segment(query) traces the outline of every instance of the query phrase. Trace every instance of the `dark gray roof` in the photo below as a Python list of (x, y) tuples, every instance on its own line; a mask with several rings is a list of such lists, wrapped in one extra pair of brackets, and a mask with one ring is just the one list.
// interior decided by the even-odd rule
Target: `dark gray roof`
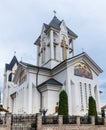
[[(61, 21), (55, 16), (54, 16), (50, 23), (48, 24), (50, 25), (45, 24), (43, 24), (47, 26), (44, 26), (48, 28), (47, 29), (50, 27), (56, 28), (56, 29), (60, 30), (60, 24), (61, 24), (63, 20)], [(79, 37), (67, 27), (68, 33), (70, 35), (76, 38)]]
[(53, 27), (59, 30), (60, 28), (61, 21), (60, 21), (55, 15), (49, 24), (49, 27)]
[[(55, 16), (54, 16), (50, 23), (48, 25), (44, 23), (45, 28), (46, 28), (45, 32), (51, 27), (56, 28), (54, 29), (60, 30), (60, 24), (61, 24), (63, 20), (61, 21)], [(79, 37), (72, 31), (67, 27), (66, 27), (69, 35), (75, 38)], [(39, 44), (40, 36), (39, 36), (35, 42), (34, 44), (38, 45)]]
[(50, 27), (48, 25), (44, 23), (44, 25), (46, 29)]
[(5, 64), (5, 68), (7, 70), (5, 71), (10, 70), (9, 64)]
[(67, 27), (68, 31), (68, 34), (72, 36), (73, 37), (77, 38), (78, 36)]
[(21, 61), (20, 63), (28, 67), (35, 68), (37, 68), (50, 71), (52, 70), (45, 67), (41, 67), (37, 66), (27, 63)]
[(52, 78), (44, 82), (37, 86), (37, 87), (41, 87), (41, 86), (49, 84), (53, 85), (57, 85), (62, 86), (62, 85), (63, 84), (58, 81)]
[(18, 64), (18, 60), (17, 60), (16, 56), (14, 56), (11, 61), (10, 64), (5, 64), (5, 68), (7, 72), (7, 70), (12, 70), (13, 67), (15, 63)]

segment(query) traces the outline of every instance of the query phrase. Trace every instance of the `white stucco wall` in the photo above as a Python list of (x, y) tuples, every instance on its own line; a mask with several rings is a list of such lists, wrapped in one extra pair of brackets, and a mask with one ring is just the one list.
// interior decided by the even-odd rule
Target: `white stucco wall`
[[(74, 75), (74, 64), (77, 62), (75, 62), (72, 64), (68, 65), (67, 71), (66, 69), (62, 71), (53, 77), (55, 78), (55, 79), (63, 84), (63, 89), (65, 89), (68, 95), (69, 109), (69, 114), (72, 115), (86, 115), (88, 113), (88, 109), (86, 108), (85, 95), (85, 88), (84, 84), (86, 83), (87, 89), (87, 99), (89, 99), (89, 84), (91, 85), (91, 89), (92, 97), (93, 95), (94, 99), (96, 99), (97, 106), (97, 110), (99, 113), (100, 109), (100, 105), (99, 90), (99, 86), (98, 77), (96, 73), (91, 69), (92, 75), (93, 75), (93, 79), (84, 78), (79, 76)], [(83, 95), (83, 101), (84, 109), (82, 112), (81, 107), (81, 99), (80, 86), (80, 82), (82, 83)], [(96, 98), (95, 96), (94, 90), (95, 86), (97, 86), (96, 94)], [(87, 101), (88, 103), (88, 100)]]

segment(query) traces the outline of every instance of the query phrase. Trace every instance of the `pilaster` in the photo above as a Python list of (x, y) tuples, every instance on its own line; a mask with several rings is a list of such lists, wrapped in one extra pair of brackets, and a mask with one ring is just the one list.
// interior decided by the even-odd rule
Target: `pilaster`
[(32, 113), (32, 85), (29, 77), (29, 81), (30, 83), (28, 88), (29, 90), (29, 96), (28, 100), (29, 98), (28, 102), (29, 106), (28, 104), (29, 109), (28, 107), (28, 112), (29, 114)]
[(54, 51), (53, 38), (53, 30), (50, 30), (50, 49), (51, 59), (54, 59)]
[(26, 98), (27, 98), (26, 91), (26, 87), (24, 87), (24, 104), (23, 108), (24, 108), (23, 112), (26, 113), (26, 101), (27, 103)]

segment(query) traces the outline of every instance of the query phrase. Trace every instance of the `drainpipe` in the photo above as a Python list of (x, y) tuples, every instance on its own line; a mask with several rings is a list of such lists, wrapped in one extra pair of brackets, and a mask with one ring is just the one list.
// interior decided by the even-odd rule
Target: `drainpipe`
[(40, 94), (40, 111), (42, 108), (42, 93), (39, 91), (38, 86), (38, 78), (39, 70), (39, 66), (36, 74), (36, 87), (38, 91)]

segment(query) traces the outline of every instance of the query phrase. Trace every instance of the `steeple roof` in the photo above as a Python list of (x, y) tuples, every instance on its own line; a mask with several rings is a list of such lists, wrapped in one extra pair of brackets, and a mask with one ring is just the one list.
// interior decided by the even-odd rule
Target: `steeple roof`
[(18, 60), (17, 60), (16, 56), (14, 56), (11, 61), (10, 64), (5, 64), (5, 68), (7, 72), (7, 70), (12, 70), (13, 67), (15, 63), (18, 64)]
[[(44, 22), (45, 29), (46, 28), (45, 32), (49, 30), (48, 29), (52, 28), (51, 27), (55, 29), (60, 30), (60, 26), (63, 21), (63, 20), (60, 21), (55, 15), (52, 20), (51, 20), (49, 24), (45, 24)], [(74, 38), (75, 38), (79, 37), (70, 29), (66, 26), (68, 33), (68, 34)], [(40, 35), (35, 42), (34, 44), (38, 45), (40, 39)]]
[(50, 27), (53, 27), (57, 29), (60, 29), (60, 26), (61, 22), (55, 15), (49, 24)]
[[(50, 25), (45, 24), (43, 25), (46, 25), (45, 28), (48, 29), (51, 27), (56, 28), (54, 29), (60, 30), (60, 26), (63, 21), (64, 20), (60, 21), (56, 16), (54, 16), (50, 23), (48, 24)], [(73, 37), (77, 38), (78, 36), (66, 26), (69, 36), (70, 35)]]

